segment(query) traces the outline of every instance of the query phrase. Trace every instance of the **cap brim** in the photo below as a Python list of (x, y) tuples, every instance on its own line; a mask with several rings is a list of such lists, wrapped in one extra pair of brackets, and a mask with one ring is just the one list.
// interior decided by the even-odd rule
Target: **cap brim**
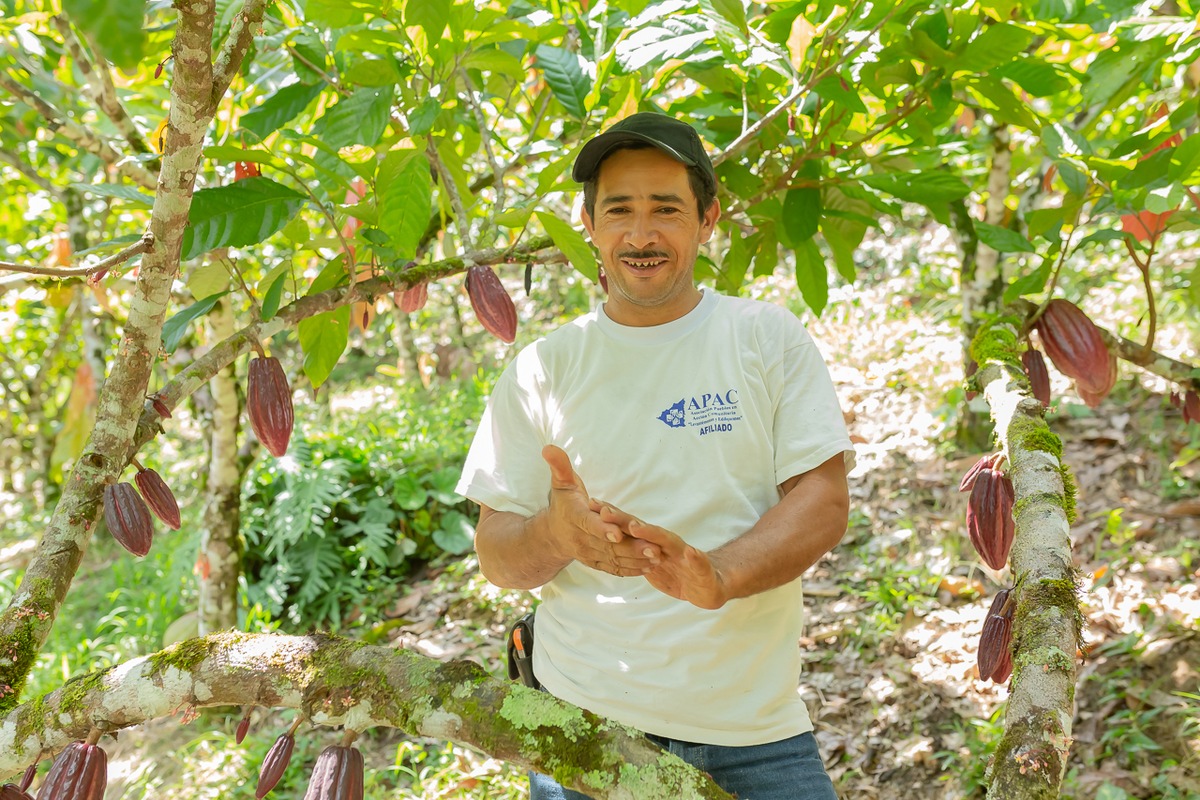
[(573, 166), (572, 177), (575, 181), (582, 183), (592, 176), (600, 163), (608, 154), (621, 145), (633, 142), (651, 145), (687, 166), (696, 166), (695, 160), (684, 155), (665, 143), (646, 135), (631, 131), (610, 131), (596, 136), (583, 147)]

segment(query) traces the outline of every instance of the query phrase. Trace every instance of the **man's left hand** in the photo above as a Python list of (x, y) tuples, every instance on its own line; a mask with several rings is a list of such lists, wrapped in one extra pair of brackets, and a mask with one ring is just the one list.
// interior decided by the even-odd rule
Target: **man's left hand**
[(614, 523), (632, 537), (657, 546), (660, 555), (650, 559), (650, 565), (642, 574), (654, 588), (670, 596), (705, 609), (719, 609), (729, 599), (719, 568), (708, 553), (691, 546), (670, 530), (646, 523), (627, 513), (608, 504), (600, 503), (598, 508), (602, 521)]

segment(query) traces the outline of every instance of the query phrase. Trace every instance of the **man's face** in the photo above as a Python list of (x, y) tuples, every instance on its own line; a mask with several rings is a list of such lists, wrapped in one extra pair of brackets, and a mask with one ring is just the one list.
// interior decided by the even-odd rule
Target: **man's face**
[(697, 211), (697, 202), (691, 190), (685, 166), (656, 148), (618, 150), (603, 161), (598, 176), (594, 218), (583, 210), (582, 220), (599, 252), (608, 280), (609, 297), (605, 305), (606, 314), (617, 323), (633, 326), (659, 325), (682, 317), (695, 307), (701, 295), (694, 283), (694, 265), (700, 244), (709, 241), (720, 210), (715, 200), (701, 218)]

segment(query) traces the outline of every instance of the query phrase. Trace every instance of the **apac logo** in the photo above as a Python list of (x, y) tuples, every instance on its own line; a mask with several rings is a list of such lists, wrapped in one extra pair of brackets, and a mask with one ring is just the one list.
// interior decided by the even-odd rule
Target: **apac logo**
[(696, 427), (700, 429), (701, 435), (711, 432), (732, 430), (732, 423), (741, 420), (738, 393), (737, 389), (730, 389), (724, 392), (707, 393), (689, 398), (683, 398), (660, 413), (657, 417), (670, 428)]

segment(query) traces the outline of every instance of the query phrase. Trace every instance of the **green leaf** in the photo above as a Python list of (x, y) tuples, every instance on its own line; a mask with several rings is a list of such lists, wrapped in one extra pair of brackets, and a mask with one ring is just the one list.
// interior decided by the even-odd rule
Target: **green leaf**
[(63, 0), (63, 10), (103, 53), (104, 57), (121, 69), (130, 72), (136, 70), (144, 55), (146, 36), (144, 28), (146, 5), (146, 0)]
[(329, 261), (314, 280), (307, 290), (306, 295), (311, 296), (335, 287), (339, 285), (348, 278), (346, 267), (346, 258), (343, 253)]
[(868, 110), (857, 93), (846, 87), (854, 85), (837, 74), (832, 74), (816, 84), (815, 91), (824, 99), (844, 108), (856, 113), (867, 113)]
[(264, 150), (248, 150), (234, 145), (217, 145), (203, 148), (203, 156), (218, 163), (229, 164), (240, 162), (245, 162), (265, 164), (272, 164), (276, 161), (274, 155)]
[(1072, 253), (1077, 252), (1087, 245), (1095, 243), (1104, 243), (1124, 240), (1125, 234), (1120, 231), (1108, 229), (1093, 232), (1078, 242), (1072, 249)]
[(991, 71), (993, 75), (1011, 80), (1032, 96), (1040, 98), (1049, 97), (1069, 90), (1073, 84), (1056, 65), (1044, 62), (1034, 55), (1020, 58)]
[(304, 353), (303, 370), (315, 389), (320, 387), (328, 378), (348, 343), (350, 313), (350, 306), (341, 307), (303, 320), (298, 325), (298, 337)]
[(1015, 281), (1005, 290), (1003, 298), (1005, 303), (1011, 303), (1020, 297), (1039, 293), (1044, 290), (1052, 269), (1052, 258), (1044, 258), (1039, 266), (1031, 272), (1024, 275)]
[(331, 28), (338, 28), (365, 23), (368, 12), (379, 13), (379, 3), (364, 2), (360, 0), (304, 0), (305, 19), (315, 24)]
[(1199, 261), (1190, 273), (1190, 290), (1188, 295), (1194, 315), (1200, 313), (1200, 263)]
[(409, 26), (419, 26), (425, 30), (430, 42), (436, 42), (444, 38), (444, 33), (450, 19), (450, 0), (411, 0), (404, 4), (404, 25)]
[(432, 182), (428, 163), (421, 152), (414, 150), (392, 150), (380, 165), (376, 183), (377, 200), (379, 211), (379, 227), (390, 237), (390, 245), (406, 258), (412, 257), (429, 222), (432, 211)]
[(739, 29), (744, 36), (749, 36), (746, 10), (741, 0), (706, 0), (709, 5), (721, 16)]
[(227, 266), (217, 261), (212, 261), (199, 266), (192, 271), (187, 280), (187, 286), (193, 297), (200, 300), (225, 291), (229, 286), (231, 278)]
[(595, 253), (584, 237), (570, 225), (551, 212), (545, 211), (537, 211), (536, 216), (556, 245), (566, 256), (575, 269), (594, 283), (598, 282), (598, 269)]
[(779, 246), (775, 225), (760, 225), (762, 236), (759, 242), (758, 250), (754, 257), (753, 266), (753, 277), (772, 276), (779, 263)]
[(262, 318), (263, 322), (270, 321), (278, 311), (281, 301), (283, 289), (288, 275), (286, 270), (280, 273), (271, 284), (265, 294), (262, 304)]
[(438, 98), (428, 97), (417, 107), (408, 113), (409, 131), (410, 136), (425, 136), (431, 131), (441, 109), (441, 102)]
[(469, 69), (478, 69), (485, 72), (503, 75), (515, 79), (523, 79), (525, 70), (519, 58), (497, 47), (472, 50), (462, 61), (462, 67)]
[(71, 183), (70, 187), (86, 193), (121, 199), (141, 206), (150, 207), (154, 202), (154, 197), (132, 186), (113, 184), (99, 184)]
[(314, 123), (313, 131), (325, 144), (335, 149), (354, 144), (360, 144), (373, 147), (378, 143), (389, 121), (392, 101), (392, 91), (390, 87), (365, 87), (330, 108)]
[(975, 222), (974, 225), (980, 241), (995, 250), (1002, 253), (1026, 252), (1031, 253), (1036, 252), (1036, 248), (1024, 236), (1013, 230), (982, 222)]
[(797, 284), (805, 302), (815, 315), (819, 316), (828, 303), (828, 276), (824, 258), (815, 240), (811, 238), (795, 249), (795, 272)]
[(862, 183), (905, 201), (927, 205), (931, 203), (948, 202), (962, 198), (970, 192), (970, 187), (957, 175), (943, 171), (910, 173), (884, 173), (860, 177)]
[(463, 501), (463, 497), (456, 492), (460, 472), (458, 468), (449, 466), (438, 469), (429, 476), (430, 492), (435, 500), (444, 505), (454, 505)]
[(445, 551), (455, 555), (461, 555), (471, 550), (473, 543), (474, 529), (467, 517), (456, 511), (448, 511), (440, 518), (440, 527), (434, 531), (432, 537), (434, 542)]
[(306, 108), (322, 91), (324, 84), (309, 84), (297, 82), (279, 89), (259, 105), (240, 117), (239, 128), (253, 133), (261, 140), (291, 120)]
[(1168, 177), (1173, 181), (1177, 181), (1189, 186), (1196, 183), (1194, 176), (1200, 164), (1200, 135), (1193, 135), (1185, 139), (1178, 145), (1172, 149), (1169, 157), (1170, 163), (1168, 170)]
[(958, 57), (953, 60), (949, 66), (950, 70), (982, 73), (1013, 60), (1027, 49), (1034, 40), (1034, 33), (1010, 23), (999, 23), (986, 28), (983, 32), (971, 41)]
[(792, 189), (787, 192), (783, 204), (783, 214), (782, 219), (785, 245), (794, 248), (812, 237), (819, 228), (822, 208), (821, 191), (818, 187)]
[(526, 226), (535, 209), (536, 201), (531, 201), (514, 206), (511, 206), (495, 214), (494, 221), (498, 225), (512, 229), (520, 229)]
[(184, 309), (165, 321), (162, 328), (163, 349), (169, 354), (174, 353), (186, 332), (188, 326), (192, 321), (209, 313), (219, 299), (229, 293), (222, 292), (206, 298)]
[(548, 45), (539, 45), (536, 51), (537, 63), (553, 93), (570, 115), (578, 119), (583, 119), (586, 114), (585, 99), (591, 87), (591, 82), (583, 73), (576, 54), (561, 48)]
[(307, 200), (306, 196), (264, 177), (252, 177), (224, 186), (195, 191), (189, 215), (188, 225), (184, 232), (181, 259), (186, 260), (218, 247), (252, 245), (263, 241), (282, 228)]
[(392, 492), (392, 497), (401, 508), (408, 511), (413, 511), (424, 507), (428, 498), (428, 494), (418, 479), (408, 473), (399, 477), (393, 485)]
[(322, 70), (326, 68), (327, 54), (323, 43), (319, 35), (311, 29), (301, 29), (293, 39), (291, 49), (295, 51), (293, 58), (293, 67), (298, 78), (304, 83), (313, 83), (324, 86), (323, 72), (318, 72), (308, 66), (308, 62)]

